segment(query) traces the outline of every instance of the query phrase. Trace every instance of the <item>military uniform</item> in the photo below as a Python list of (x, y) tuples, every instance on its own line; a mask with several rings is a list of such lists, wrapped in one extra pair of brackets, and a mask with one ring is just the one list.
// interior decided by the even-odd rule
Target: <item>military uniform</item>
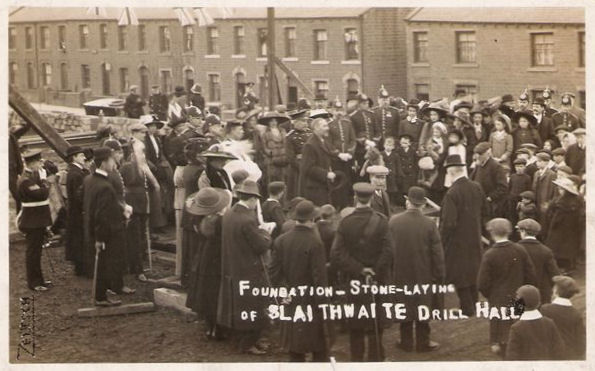
[[(26, 259), (27, 281), (28, 287), (31, 289), (45, 284), (41, 268), (41, 261), (42, 247), (47, 227), (52, 224), (51, 216), (48, 197), (50, 186), (47, 180), (41, 179), (39, 173), (26, 168), (18, 183), (18, 194), (21, 201), (21, 210), (18, 220), (19, 229), (25, 234), (27, 244)], [(29, 156), (37, 156), (41, 157), (38, 153)], [(23, 155), (26, 159), (27, 154)]]
[(365, 133), (365, 138), (371, 140), (376, 140), (380, 138), (380, 133), (376, 133), (376, 118), (374, 112), (370, 110), (360, 108), (353, 112), (349, 116), (353, 126), (356, 136), (360, 133)]
[(580, 127), (580, 123), (578, 117), (569, 112), (563, 111), (561, 112), (557, 112), (552, 115), (553, 127), (558, 128), (556, 127), (560, 126), (566, 127), (567, 131), (571, 132)]
[[(354, 161), (353, 158), (356, 146), (355, 133), (351, 121), (345, 117), (339, 119), (335, 119), (329, 123), (329, 134), (328, 141), (332, 148), (332, 166), (334, 170), (344, 173), (346, 177), (345, 186), (339, 188), (333, 191), (331, 195), (331, 203), (338, 209), (348, 206), (352, 203), (352, 194), (350, 189), (352, 182), (352, 169)], [(351, 160), (345, 161), (337, 157), (341, 153), (346, 153), (352, 156)]]
[(302, 150), (304, 145), (313, 133), (308, 127), (303, 130), (294, 129), (288, 132), (286, 140), (286, 154), (289, 164), (287, 178), (287, 199), (291, 199), (298, 195), (300, 191), (299, 188), (300, 164), (302, 156)]
[(375, 118), (375, 130), (376, 136), (381, 137), (382, 143), (386, 137), (391, 136), (396, 138), (399, 134), (400, 115), (397, 109), (389, 106), (387, 107), (378, 106), (373, 109), (373, 111)]

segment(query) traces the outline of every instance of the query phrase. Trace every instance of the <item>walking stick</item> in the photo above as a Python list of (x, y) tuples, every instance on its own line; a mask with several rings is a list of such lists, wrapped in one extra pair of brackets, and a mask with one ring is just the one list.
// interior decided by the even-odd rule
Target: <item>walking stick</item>
[[(92, 291), (92, 304), (95, 305), (96, 289), (97, 282), (98, 268), (98, 264), (99, 250), (96, 249), (95, 253), (94, 270), (93, 280)], [(102, 244), (102, 249), (106, 248), (104, 243), (102, 243)]]
[[(373, 302), (376, 313), (374, 313), (374, 327), (376, 343), (376, 348), (377, 354), (380, 359), (381, 355), (380, 348), (381, 350), (380, 341), (379, 329), (376, 307), (376, 303), (375, 296), (372, 292), (371, 297), (372, 295), (372, 302)], [(376, 283), (373, 280), (371, 275), (367, 275), (366, 278), (366, 284), (369, 285)]]
[(149, 225), (149, 221), (147, 217), (146, 226), (147, 246), (148, 257), (149, 263), (149, 271), (152, 271), (152, 260), (151, 245), (150, 230)]

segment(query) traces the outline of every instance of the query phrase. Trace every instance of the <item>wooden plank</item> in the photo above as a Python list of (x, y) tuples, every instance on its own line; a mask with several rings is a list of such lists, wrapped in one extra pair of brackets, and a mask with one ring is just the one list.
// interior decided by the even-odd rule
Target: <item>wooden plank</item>
[(78, 309), (78, 316), (84, 318), (128, 314), (140, 313), (154, 311), (155, 309), (155, 304), (152, 302), (144, 302), (142, 303), (138, 303), (128, 304), (111, 307), (100, 307), (84, 308)]
[(273, 56), (275, 62), (283, 72), (284, 72), (297, 83), (300, 88), (301, 89), (305, 92), (308, 97), (312, 99), (314, 98), (314, 94), (299, 78), (295, 73), (276, 56)]
[(39, 113), (17, 90), (13, 85), (9, 85), (9, 106), (16, 111), (27, 123), (31, 125), (34, 130), (61, 158), (66, 159), (66, 151), (71, 145), (50, 125), (46, 121)]

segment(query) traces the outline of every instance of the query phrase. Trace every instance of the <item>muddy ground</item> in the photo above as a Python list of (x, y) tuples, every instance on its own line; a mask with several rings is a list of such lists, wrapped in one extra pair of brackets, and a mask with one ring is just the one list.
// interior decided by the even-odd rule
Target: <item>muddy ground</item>
[[(230, 343), (208, 341), (203, 337), (202, 324), (172, 310), (159, 309), (154, 312), (89, 319), (76, 317), (77, 308), (89, 307), (91, 302), (91, 280), (76, 277), (70, 264), (64, 261), (64, 249), (60, 247), (43, 250), (42, 265), (47, 279), (51, 279), (54, 285), (49, 292), (35, 294), (35, 314), (36, 319), (35, 340), (35, 356), (23, 353), (17, 361), (20, 313), (19, 298), (34, 295), (26, 286), (24, 256), (25, 246), (23, 240), (10, 244), (10, 360), (15, 363), (68, 362), (277, 362), (287, 360), (287, 355), (276, 345), (267, 356), (240, 355)], [(388, 361), (428, 361), (499, 360), (489, 351), (488, 338), (488, 320), (475, 318), (466, 320), (432, 322), (432, 339), (442, 344), (441, 349), (431, 353), (406, 353), (394, 347), (399, 334), (398, 324), (385, 331), (384, 342)], [(128, 285), (137, 289), (136, 295), (122, 297), (124, 303), (152, 301), (152, 291), (158, 285), (139, 282), (130, 276), (125, 279)], [(349, 341), (346, 333), (339, 333), (332, 355), (339, 361), (349, 361)], [(173, 266), (166, 263), (155, 262), (152, 277), (169, 277), (174, 271)], [(579, 310), (585, 310), (584, 289), (573, 301)], [(278, 344), (279, 329), (272, 329), (268, 335), (273, 344)], [(457, 307), (457, 298), (449, 295), (446, 299), (446, 308)], [(577, 281), (584, 288), (584, 266)], [(54, 270), (50, 268), (50, 258)]]

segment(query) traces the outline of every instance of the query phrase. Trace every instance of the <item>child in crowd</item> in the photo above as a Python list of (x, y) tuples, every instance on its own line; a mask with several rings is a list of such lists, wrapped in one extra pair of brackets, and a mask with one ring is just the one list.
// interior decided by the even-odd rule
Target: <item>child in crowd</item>
[(397, 205), (404, 206), (405, 204), (405, 200), (404, 195), (406, 195), (410, 187), (416, 185), (418, 176), (418, 161), (416, 151), (411, 147), (412, 139), (409, 135), (401, 135), (399, 141), (399, 146), (396, 151), (398, 157), (402, 176), (397, 178), (397, 184), (399, 196), (396, 201)]
[(274, 238), (279, 235), (282, 227), (286, 220), (286, 218), (283, 211), (282, 202), (285, 191), (285, 183), (278, 181), (273, 181), (268, 186), (268, 191), (269, 197), (262, 205), (262, 214), (264, 222), (274, 222), (276, 226), (271, 236)]
[(384, 166), (389, 169), (389, 173), (387, 176), (386, 190), (393, 205), (397, 203), (399, 190), (397, 184), (397, 180), (402, 176), (399, 156), (395, 148), (395, 139), (392, 137), (386, 137), (384, 143), (384, 149), (382, 152), (382, 157), (384, 162)]
[(520, 194), (521, 200), (517, 205), (518, 215), (518, 220), (528, 219), (526, 218), (537, 219), (537, 207), (535, 203), (535, 194), (531, 191), (525, 191)]
[(494, 131), (490, 135), (489, 140), (492, 150), (492, 155), (494, 159), (502, 164), (505, 163), (510, 163), (513, 149), (513, 137), (505, 130), (509, 127), (508, 120), (505, 116), (499, 115), (494, 118)]

